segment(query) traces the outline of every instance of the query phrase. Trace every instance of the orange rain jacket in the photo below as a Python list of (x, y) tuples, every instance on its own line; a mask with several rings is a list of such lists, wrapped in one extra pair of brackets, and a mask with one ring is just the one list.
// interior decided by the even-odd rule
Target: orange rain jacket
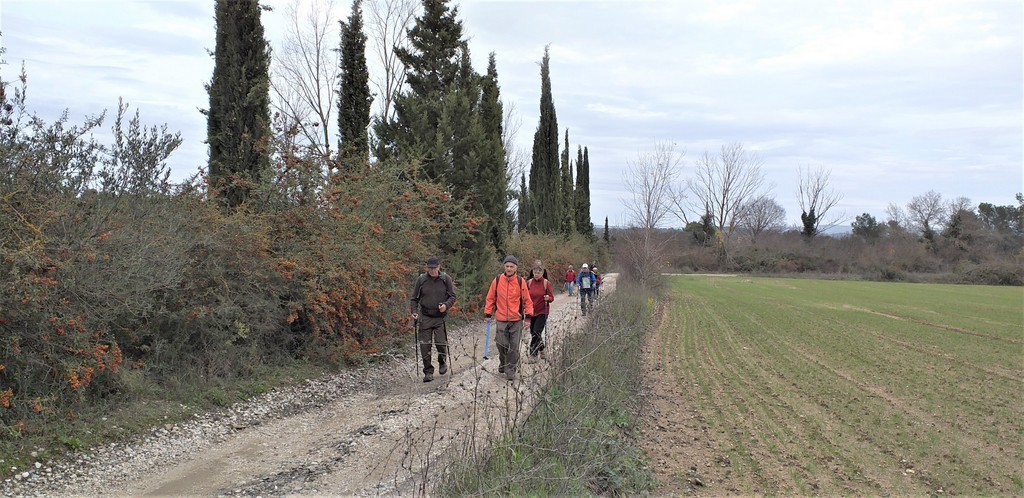
[(493, 315), (496, 320), (509, 322), (522, 320), (524, 318), (520, 313), (521, 308), (527, 317), (533, 317), (533, 305), (525, 279), (517, 274), (509, 277), (503, 273), (492, 281), (488, 292), (484, 311), (486, 315)]

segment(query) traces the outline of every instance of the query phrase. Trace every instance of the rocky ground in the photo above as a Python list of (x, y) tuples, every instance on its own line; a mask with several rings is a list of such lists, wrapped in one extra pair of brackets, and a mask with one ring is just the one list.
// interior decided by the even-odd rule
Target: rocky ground
[[(0, 491), (4, 496), (139, 495), (268, 496), (301, 495), (407, 495), (428, 493), (432, 480), (442, 473), (449, 459), (485, 448), (493, 439), (527, 415), (534, 398), (544, 384), (551, 366), (546, 362), (524, 363), (517, 381), (508, 382), (497, 371), (497, 355), (492, 336), (490, 360), (483, 360), (484, 324), (482, 320), (449, 332), (452, 349), (451, 372), (423, 384), (417, 361), (411, 355), (396, 355), (373, 365), (306, 382), (288, 389), (279, 389), (222, 411), (197, 415), (192, 421), (156, 427), (135, 439), (93, 449), (63, 463), (42, 463), (3, 482)], [(577, 300), (560, 293), (553, 304), (547, 327), (548, 344), (555, 348), (582, 323)], [(608, 274), (602, 288), (606, 293), (615, 290), (615, 274)]]

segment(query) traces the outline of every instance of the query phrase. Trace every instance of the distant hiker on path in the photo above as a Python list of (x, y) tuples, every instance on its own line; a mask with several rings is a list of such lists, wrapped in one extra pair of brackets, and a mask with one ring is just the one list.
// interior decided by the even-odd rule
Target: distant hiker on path
[(439, 259), (431, 256), (425, 263), (425, 272), (416, 279), (411, 298), (411, 317), (417, 324), (417, 337), (423, 362), (424, 383), (432, 381), (434, 369), (431, 360), (431, 344), (435, 345), (438, 353), (438, 373), (443, 376), (448, 370), (448, 345), (446, 329), (446, 317), (448, 310), (455, 304), (456, 294), (451, 277), (445, 273), (441, 273)]
[(550, 304), (554, 299), (552, 285), (547, 277), (547, 272), (540, 261), (536, 260), (532, 268), (532, 276), (527, 283), (533, 307), (533, 315), (530, 321), (530, 330), (531, 336), (528, 361), (531, 363), (535, 362), (538, 356), (544, 358), (545, 344), (543, 340), (543, 334), (549, 313)]
[(519, 349), (522, 338), (523, 320), (532, 318), (534, 312), (533, 305), (525, 279), (517, 274), (518, 262), (514, 256), (509, 255), (503, 261), (504, 271), (492, 281), (486, 297), (485, 316), (489, 321), (493, 315), (496, 320), (495, 338), (499, 355), (499, 373), (504, 373), (508, 381), (514, 380), (520, 357)]
[(579, 291), (580, 299), (580, 305), (583, 317), (587, 315), (588, 309), (592, 306), (596, 285), (596, 276), (590, 270), (588, 264), (584, 263), (581, 267), (580, 271), (576, 279), (576, 284)]
[(569, 265), (567, 270), (564, 276), (564, 284), (565, 290), (569, 296), (573, 296), (576, 277), (576, 273), (572, 265)]

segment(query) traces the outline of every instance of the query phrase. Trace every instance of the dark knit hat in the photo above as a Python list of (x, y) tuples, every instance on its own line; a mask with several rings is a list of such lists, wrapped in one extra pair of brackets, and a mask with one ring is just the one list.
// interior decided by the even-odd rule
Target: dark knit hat
[(511, 255), (507, 255), (509, 256), (506, 256), (503, 262), (503, 264), (511, 263), (517, 266), (518, 266), (518, 262), (517, 258)]

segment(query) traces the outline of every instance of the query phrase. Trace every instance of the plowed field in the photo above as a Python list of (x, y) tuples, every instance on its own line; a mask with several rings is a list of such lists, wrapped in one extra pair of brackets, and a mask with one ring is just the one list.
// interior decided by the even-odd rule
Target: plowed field
[(1024, 488), (1024, 296), (1022, 288), (882, 283), (734, 277), (681, 276), (671, 279), (671, 295), (659, 328), (647, 342), (646, 393), (649, 402), (642, 439), (662, 487), (655, 494), (945, 495), (958, 494), (1022, 495)]

